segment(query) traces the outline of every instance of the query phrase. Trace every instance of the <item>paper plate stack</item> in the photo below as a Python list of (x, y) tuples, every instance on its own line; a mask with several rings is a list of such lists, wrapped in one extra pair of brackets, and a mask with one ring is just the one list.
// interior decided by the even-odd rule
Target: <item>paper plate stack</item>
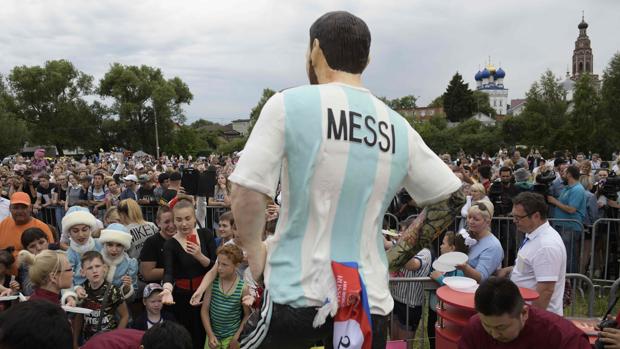
[(459, 292), (470, 293), (475, 293), (478, 287), (479, 286), (475, 280), (471, 278), (458, 276), (452, 277), (447, 277), (443, 279), (443, 282), (450, 288), (454, 290)]

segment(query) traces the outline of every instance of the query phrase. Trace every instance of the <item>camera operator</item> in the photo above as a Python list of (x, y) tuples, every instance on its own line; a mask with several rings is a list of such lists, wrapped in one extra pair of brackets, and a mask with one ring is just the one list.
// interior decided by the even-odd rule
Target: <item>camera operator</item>
[[(500, 180), (495, 182), (489, 187), (488, 196), (495, 208), (495, 212), (494, 217), (508, 217), (512, 210), (512, 199), (520, 193), (519, 189), (515, 186), (512, 169), (509, 167), (505, 166), (500, 168), (499, 172)], [(507, 261), (515, 260), (516, 230), (514, 226), (510, 221), (502, 220), (494, 220), (492, 223), (492, 231), (496, 232), (505, 251), (505, 257)]]
[(518, 194), (518, 191), (514, 184), (513, 173), (511, 168), (503, 166), (499, 169), (500, 180), (493, 182), (489, 189), (488, 195), (495, 208), (495, 216), (506, 216), (512, 211), (512, 198)]

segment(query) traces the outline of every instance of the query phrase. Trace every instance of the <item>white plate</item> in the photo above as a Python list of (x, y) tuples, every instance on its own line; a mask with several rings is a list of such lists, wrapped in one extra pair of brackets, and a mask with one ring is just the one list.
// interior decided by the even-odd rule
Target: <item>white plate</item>
[(92, 309), (77, 307), (66, 306), (62, 306), (63, 309), (67, 312), (75, 313), (80, 314), (89, 314), (93, 312), (93, 310)]
[(12, 296), (4, 296), (0, 297), (0, 301), (9, 301), (17, 299), (19, 297), (16, 295)]
[(479, 286), (480, 285), (476, 285), (470, 288), (465, 289), (461, 289), (457, 290), (458, 292), (469, 293), (475, 293)]
[(444, 272), (451, 272), (455, 270), (456, 269), (454, 266), (448, 265), (442, 263), (438, 260), (435, 260), (432, 265), (433, 269), (437, 271)]
[(441, 263), (445, 265), (454, 265), (454, 266), (466, 263), (468, 260), (468, 256), (465, 254), (461, 252), (447, 252), (449, 253), (442, 254), (437, 260)]
[(442, 280), (447, 286), (456, 291), (465, 292), (470, 291), (475, 287), (477, 287), (477, 282), (473, 279), (467, 277), (456, 276), (452, 277), (447, 277)]

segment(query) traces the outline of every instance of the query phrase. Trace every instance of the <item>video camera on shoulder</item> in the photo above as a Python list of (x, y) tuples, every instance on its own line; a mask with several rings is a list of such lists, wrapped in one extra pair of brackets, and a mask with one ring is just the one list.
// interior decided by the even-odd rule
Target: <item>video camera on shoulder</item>
[(620, 190), (620, 177), (613, 171), (611, 171), (606, 179), (603, 179), (599, 182), (600, 194), (605, 196), (608, 200), (614, 200), (614, 201), (618, 199), (618, 193)]
[(552, 182), (556, 179), (556, 173), (552, 170), (547, 170), (537, 175), (535, 179), (535, 183), (532, 188), (532, 192), (538, 193), (542, 195), (546, 198), (549, 194), (550, 186)]

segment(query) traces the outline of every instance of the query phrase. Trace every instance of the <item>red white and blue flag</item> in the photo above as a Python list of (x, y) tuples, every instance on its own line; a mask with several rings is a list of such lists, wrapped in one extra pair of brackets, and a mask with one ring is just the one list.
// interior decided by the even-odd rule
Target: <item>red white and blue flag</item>
[(332, 261), (332, 268), (336, 281), (338, 305), (338, 310), (334, 318), (333, 348), (338, 349), (344, 348), (351, 349), (371, 349), (372, 345), (372, 328), (370, 311), (366, 289), (359, 273), (357, 263), (353, 262), (338, 263)]

